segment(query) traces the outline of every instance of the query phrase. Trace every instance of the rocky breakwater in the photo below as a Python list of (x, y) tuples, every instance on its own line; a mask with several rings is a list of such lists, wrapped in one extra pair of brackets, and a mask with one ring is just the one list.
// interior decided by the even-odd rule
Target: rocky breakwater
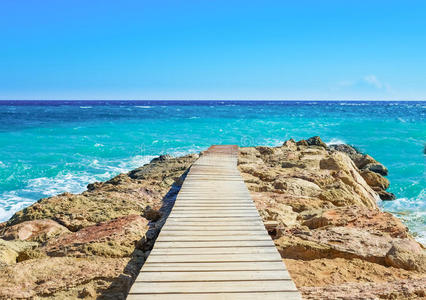
[(347, 145), (326, 146), (318, 136), (297, 142), (289, 140), (279, 147), (258, 147), (240, 148), (239, 159), (239, 168), (261, 215), (273, 236), (275, 244), (285, 262), (294, 281), (306, 299), (413, 299), (426, 297), (426, 257), (424, 247), (415, 241), (401, 221), (389, 213), (383, 212), (378, 207), (378, 201), (391, 199), (395, 196), (385, 191), (390, 183), (385, 177), (389, 171), (370, 156), (359, 153), (355, 148)]
[(46, 298), (65, 299), (83, 298), (88, 299), (125, 299), (129, 288), (152, 247), (153, 243), (170, 211), (184, 178), (185, 173), (198, 156), (191, 155), (178, 158), (162, 156), (154, 160), (149, 164), (125, 174), (121, 174), (108, 181), (89, 184), (87, 191), (80, 194), (72, 194), (66, 193), (53, 197), (42, 199), (16, 214), (7, 222), (0, 224), (0, 299)]

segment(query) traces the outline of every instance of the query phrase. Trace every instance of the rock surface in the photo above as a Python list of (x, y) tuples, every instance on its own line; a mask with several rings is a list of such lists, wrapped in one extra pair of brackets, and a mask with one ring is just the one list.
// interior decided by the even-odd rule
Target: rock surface
[(0, 299), (20, 298), (83, 299), (125, 299), (127, 292), (146, 258), (173, 204), (187, 170), (198, 156), (190, 155), (177, 158), (162, 156), (148, 164), (125, 174), (121, 174), (106, 182), (96, 182), (88, 185), (88, 190), (80, 194), (65, 193), (57, 196), (43, 199), (21, 211), (16, 213), (10, 220), (0, 226)]
[[(426, 265), (424, 248), (412, 238), (406, 227), (393, 215), (380, 211), (377, 202), (386, 195), (389, 182), (384, 176), (388, 170), (373, 158), (347, 145), (327, 146), (318, 136), (297, 142), (289, 140), (279, 147), (258, 147), (240, 148), (238, 166), (263, 220), (275, 226), (269, 231), (292, 277), (305, 299), (413, 299), (425, 297)], [(125, 299), (128, 290), (148, 255), (162, 226), (165, 222), (188, 169), (198, 156), (193, 154), (175, 159), (165, 154), (147, 164), (126, 174), (121, 174), (105, 182), (90, 183), (86, 191), (78, 195), (66, 193), (41, 200), (14, 215), (8, 222), (0, 224), (0, 299), (19, 298), (76, 299)]]
[(412, 238), (404, 224), (391, 214), (380, 211), (377, 203), (382, 199), (390, 198), (392, 194), (385, 191), (389, 186), (389, 181), (384, 177), (388, 172), (386, 168), (370, 156), (361, 153), (350, 145), (335, 145), (327, 147), (318, 136), (297, 142), (289, 140), (279, 147), (240, 148), (239, 161), (239, 168), (264, 221), (279, 223), (273, 237), (276, 246), (285, 262), (294, 281), (306, 299), (413, 299), (425, 297), (426, 283), (426, 257), (424, 248)]

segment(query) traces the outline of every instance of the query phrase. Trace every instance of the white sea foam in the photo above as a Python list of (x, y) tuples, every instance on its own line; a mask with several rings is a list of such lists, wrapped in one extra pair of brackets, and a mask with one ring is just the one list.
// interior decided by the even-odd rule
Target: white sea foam
[(81, 109), (90, 109), (93, 107), (91, 106), (80, 106)]
[(0, 222), (8, 220), (14, 213), (35, 202), (35, 200), (28, 198), (18, 196), (16, 191), (7, 191), (9, 192), (5, 192), (0, 195)]
[(93, 146), (96, 147), (102, 147), (105, 145), (98, 143), (97, 143)]
[(329, 142), (326, 142), (326, 145), (333, 145), (346, 144), (346, 142), (340, 139), (336, 138), (332, 138)]
[(138, 108), (148, 109), (152, 107), (153, 106), (134, 106)]
[(371, 104), (368, 103), (363, 103), (347, 102), (341, 102), (343, 103), (338, 103), (342, 106), (366, 106)]

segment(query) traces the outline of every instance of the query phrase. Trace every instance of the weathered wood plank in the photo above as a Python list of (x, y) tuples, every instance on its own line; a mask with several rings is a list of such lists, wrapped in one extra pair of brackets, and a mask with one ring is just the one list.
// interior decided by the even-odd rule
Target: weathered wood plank
[(286, 269), (282, 262), (257, 262), (222, 262), (190, 263), (153, 263), (144, 265), (141, 271), (143, 272), (176, 271), (237, 271), (235, 270), (244, 271), (258, 271), (267, 270), (278, 271)]
[(281, 262), (281, 256), (276, 252), (274, 253), (265, 253), (264, 255), (254, 254), (201, 254), (185, 255), (173, 254), (149, 256), (148, 258), (147, 263), (157, 263), (180, 262), (238, 262), (242, 262), (265, 261), (277, 261)]
[(287, 271), (282, 270), (280, 271), (254, 271), (250, 272), (240, 271), (228, 271), (196, 272), (147, 272), (143, 272), (137, 277), (136, 282), (161, 282), (174, 281), (172, 282), (191, 281), (195, 282), (202, 281), (239, 281), (262, 280), (289, 280), (291, 279)]
[[(276, 253), (276, 249), (273, 245), (269, 247), (234, 247), (212, 248), (197, 248), (196, 251), (197, 254), (250, 254), (248, 253), (255, 254)], [(193, 255), (192, 251), (188, 251), (188, 249), (184, 248), (156, 248), (149, 256), (162, 255), (172, 255), (174, 254)]]
[(289, 291), (295, 291), (297, 290), (293, 282), (288, 280), (277, 280), (273, 281), (239, 281), (207, 282), (135, 282), (132, 288), (133, 293), (145, 294), (156, 293), (210, 293), (233, 292), (261, 292), (274, 291), (278, 292)]
[(293, 292), (270, 292), (244, 293), (213, 293), (173, 294), (146, 294), (142, 295), (138, 294), (131, 294), (126, 298), (129, 300), (135, 300), (139, 299), (150, 300), (300, 300), (301, 298), (299, 293), (295, 291)]
[(275, 246), (272, 241), (265, 240), (259, 241), (255, 240), (245, 241), (247, 240), (233, 241), (225, 241), (220, 241), (160, 241), (156, 242), (155, 247), (162, 248), (167, 248), (171, 247), (180, 248), (189, 248), (210, 247), (214, 248), (221, 247), (264, 247)]

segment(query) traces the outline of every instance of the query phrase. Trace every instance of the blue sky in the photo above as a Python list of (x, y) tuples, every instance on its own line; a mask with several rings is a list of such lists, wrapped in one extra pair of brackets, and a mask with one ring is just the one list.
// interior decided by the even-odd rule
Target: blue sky
[(426, 1), (326, 1), (250, 1), (216, 0), (194, 1), (113, 1), (81, 0), (56, 1), (5, 0), (0, 2), (0, 99), (362, 99), (426, 99)]

